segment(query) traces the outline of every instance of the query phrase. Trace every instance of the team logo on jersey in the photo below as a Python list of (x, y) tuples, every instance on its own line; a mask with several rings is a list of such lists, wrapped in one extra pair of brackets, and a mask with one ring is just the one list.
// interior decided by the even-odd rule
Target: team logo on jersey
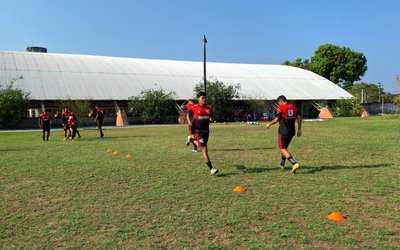
[(207, 109), (206, 111), (209, 115), (210, 114), (210, 110)]

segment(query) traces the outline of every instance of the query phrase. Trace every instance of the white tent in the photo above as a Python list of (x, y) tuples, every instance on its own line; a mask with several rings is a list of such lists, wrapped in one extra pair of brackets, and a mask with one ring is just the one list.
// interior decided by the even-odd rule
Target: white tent
[[(183, 100), (193, 97), (194, 86), (202, 81), (203, 75), (203, 62), (125, 58), (81, 55), (23, 52), (0, 51), (0, 84), (4, 86), (13, 81), (15, 86), (26, 92), (30, 92), (30, 99), (35, 100), (63, 100), (67, 99), (80, 100), (126, 100), (130, 97), (140, 94), (141, 90), (162, 88), (166, 91), (175, 91), (178, 99)], [(284, 94), (289, 100), (333, 100), (352, 97), (350, 94), (330, 81), (312, 72), (298, 68), (280, 65), (241, 64), (207, 62), (207, 75), (208, 81), (221, 81), (228, 84), (241, 84), (242, 99), (256, 99), (275, 100), (278, 96)]]

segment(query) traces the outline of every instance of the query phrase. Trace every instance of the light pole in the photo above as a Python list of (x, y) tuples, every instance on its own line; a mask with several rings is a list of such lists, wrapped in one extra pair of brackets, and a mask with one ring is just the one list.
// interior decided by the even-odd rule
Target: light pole
[(381, 84), (379, 81), (378, 86), (378, 92), (379, 90), (378, 94), (379, 92), (378, 97), (378, 103), (380, 103), (381, 93), (380, 95), (381, 88)]
[(203, 59), (204, 59), (203, 63), (204, 77), (203, 75), (204, 79), (204, 90), (205, 94), (207, 92), (206, 87), (207, 89), (206, 71), (206, 48), (207, 40), (205, 35), (204, 34), (203, 41), (203, 48), (204, 52), (203, 55), (204, 55)]

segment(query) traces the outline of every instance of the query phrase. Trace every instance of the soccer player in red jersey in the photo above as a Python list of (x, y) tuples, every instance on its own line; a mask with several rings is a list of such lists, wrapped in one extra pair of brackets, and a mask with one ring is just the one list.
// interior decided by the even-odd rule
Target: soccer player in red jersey
[(287, 100), (285, 96), (281, 95), (277, 99), (279, 107), (276, 112), (276, 117), (271, 122), (266, 125), (267, 129), (268, 128), (279, 121), (278, 138), (278, 142), (280, 150), (282, 155), (280, 164), (283, 169), (285, 164), (286, 159), (293, 165), (292, 168), (291, 173), (294, 174), (300, 166), (293, 158), (291, 154), (287, 149), (292, 139), (296, 133), (295, 124), (296, 118), (298, 125), (297, 136), (302, 136), (301, 127), (302, 122), (301, 115), (297, 114), (297, 110), (294, 105), (288, 104)]
[(206, 100), (206, 93), (201, 91), (198, 95), (198, 104), (193, 105), (188, 112), (188, 113), (194, 117), (192, 122), (189, 118), (188, 123), (192, 128), (193, 133), (195, 134), (194, 138), (190, 138), (190, 142), (192, 142), (198, 146), (202, 151), (205, 162), (210, 170), (212, 176), (218, 173), (218, 169), (213, 167), (208, 154), (207, 144), (209, 136), (209, 125), (213, 115), (213, 111), (212, 107), (207, 105)]
[(98, 128), (100, 133), (100, 137), (103, 138), (104, 136), (104, 134), (102, 130), (102, 126), (104, 122), (104, 111), (97, 103), (95, 106), (97, 114), (96, 115), (95, 122)]
[[(193, 121), (193, 116), (190, 116), (189, 114), (189, 110), (196, 104), (190, 100), (188, 100), (188, 102), (186, 106), (187, 112), (187, 121)], [(189, 135), (187, 138), (186, 145), (189, 146), (191, 142), (190, 143), (190, 138), (194, 138), (194, 134), (192, 128), (192, 126), (188, 125)], [(197, 148), (196, 144), (192, 142), (193, 146), (193, 148), (192, 152), (197, 152)]]
[[(50, 113), (45, 111), (41, 114), (40, 115), (38, 121), (39, 128), (42, 128), (42, 135), (43, 141), (48, 141), (49, 139), (50, 133), (50, 129), (52, 122), (52, 117)], [(45, 135), (47, 131), (47, 136), (45, 136)], [(46, 137), (46, 140), (45, 139)]]
[[(64, 131), (64, 140), (67, 140), (67, 138), (72, 136), (71, 135), (70, 128), (69, 129), (68, 121), (70, 116), (73, 116), (75, 120), (77, 120), (76, 113), (70, 110), (68, 106), (66, 106), (65, 105), (64, 110), (61, 116), (62, 120), (62, 124)], [(81, 136), (77, 128), (77, 124), (76, 123), (75, 131), (78, 136), (78, 138), (81, 138)], [(69, 132), (69, 133), (68, 137), (67, 136), (67, 132)]]
[(70, 132), (72, 141), (76, 141), (74, 140), (76, 133), (76, 129), (77, 123), (75, 117), (71, 115), (68, 120), (68, 125)]

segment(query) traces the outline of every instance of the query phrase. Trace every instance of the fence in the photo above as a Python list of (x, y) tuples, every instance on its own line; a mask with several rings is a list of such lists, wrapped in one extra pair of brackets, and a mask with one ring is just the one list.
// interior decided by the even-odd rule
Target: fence
[(387, 114), (400, 114), (400, 105), (396, 105), (392, 103), (384, 103), (383, 105), (378, 103), (373, 103), (369, 104), (364, 104), (366, 108), (370, 114), (378, 114), (382, 113)]

